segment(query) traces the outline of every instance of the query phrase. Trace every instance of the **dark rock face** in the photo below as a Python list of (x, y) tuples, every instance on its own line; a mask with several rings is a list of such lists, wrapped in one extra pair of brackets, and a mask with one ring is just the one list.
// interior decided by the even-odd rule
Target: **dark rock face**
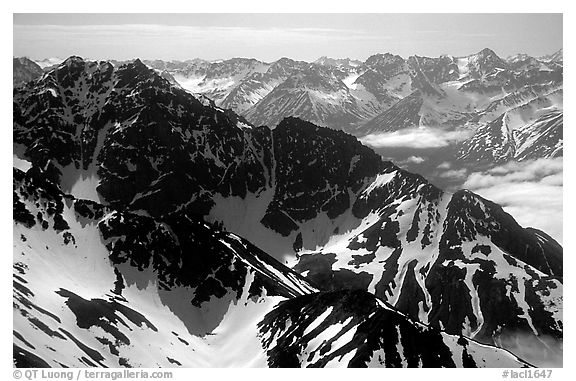
[[(332, 361), (345, 361), (348, 367), (378, 366), (383, 367), (473, 367), (483, 366), (481, 356), (471, 355), (478, 344), (463, 338), (452, 337), (413, 322), (376, 299), (373, 295), (363, 291), (335, 291), (308, 295), (281, 303), (276, 309), (269, 313), (259, 325), (264, 346), (268, 348), (268, 362), (271, 367), (298, 367), (304, 364), (308, 367), (325, 367)], [(530, 366), (510, 355), (509, 361), (517, 366)], [(323, 334), (330, 329), (336, 334), (329, 337)]]
[(294, 118), (286, 118), (273, 132), (274, 147), (276, 167), (275, 175), (276, 181), (276, 191), (273, 199), (262, 222), (266, 226), (276, 230), (276, 221), (286, 221), (280, 224), (278, 232), (285, 235), (298, 228), (298, 223), (313, 219), (320, 213), (326, 212), (328, 217), (332, 219), (343, 213), (350, 208), (349, 190), (358, 192), (365, 179), (376, 174), (382, 165), (376, 154), (351, 136), (344, 133), (331, 131)]
[(104, 128), (104, 120), (110, 115), (106, 113), (105, 99), (112, 91), (111, 77), (114, 67), (108, 63), (84, 62), (80, 57), (71, 57), (32, 86), (14, 90), (14, 143), (26, 146), (25, 154), (33, 163), (43, 167), (50, 161), (56, 161), (61, 167), (74, 163), (77, 168), (86, 168), (92, 160), (99, 131)]
[[(213, 204), (211, 197), (215, 194), (245, 198), (248, 193), (257, 194), (276, 185), (275, 197), (264, 219), (264, 225), (285, 234), (295, 230), (289, 219), (303, 222), (325, 211), (332, 218), (344, 212), (350, 205), (348, 189), (357, 191), (365, 178), (374, 175), (380, 167), (379, 158), (347, 134), (338, 134), (295, 119), (286, 119), (274, 133), (265, 127), (246, 129), (237, 127), (239, 117), (204, 104), (189, 94), (176, 88), (138, 61), (124, 66), (110, 74), (111, 66), (96, 67), (92, 64), (70, 59), (49, 75), (50, 82), (60, 78), (76, 93), (85, 81), (78, 70), (85, 66), (87, 71), (95, 71), (91, 78), (101, 78), (103, 90), (97, 91), (106, 100), (86, 107), (96, 110), (93, 117), (74, 125), (67, 123), (63, 115), (84, 115), (79, 108), (65, 109), (65, 105), (73, 102), (66, 96), (55, 99), (59, 107), (47, 106), (39, 115), (32, 111), (20, 116), (21, 106), (39, 102), (35, 95), (20, 93), (15, 101), (15, 143), (34, 148), (23, 153), (35, 164), (44, 166), (48, 160), (57, 178), (62, 166), (72, 163), (78, 168), (89, 169), (92, 165), (100, 178), (98, 192), (110, 206), (145, 211), (153, 216), (167, 215), (185, 207), (200, 215), (207, 214)], [(309, 205), (311, 190), (315, 193), (315, 202)], [(328, 180), (335, 189), (327, 190)], [(51, 144), (57, 136), (60, 145)], [(326, 166), (328, 161), (336, 162), (335, 166)], [(95, 76), (101, 68), (106, 74)], [(33, 129), (30, 120), (35, 120)], [(116, 81), (114, 89), (109, 88)]]
[(495, 53), (495, 52), (488, 48), (485, 48), (475, 55), (468, 65), (470, 71), (469, 75), (473, 78), (479, 78), (488, 74), (493, 74), (495, 71), (508, 69), (508, 64)]
[[(533, 229), (524, 229), (519, 226), (510, 215), (503, 211), (501, 207), (468, 191), (458, 191), (452, 198), (448, 207), (448, 218), (446, 222), (446, 247), (451, 248), (455, 245), (451, 240), (453, 236), (474, 238), (481, 235), (488, 236), (501, 249), (545, 274), (562, 279), (562, 251), (557, 243), (549, 237), (539, 234)], [(466, 217), (471, 219), (466, 222)], [(512, 236), (518, 238), (513, 240)]]
[(361, 85), (378, 99), (382, 104), (388, 104), (396, 102), (398, 98), (395, 93), (390, 91), (389, 81), (394, 78), (409, 77), (409, 69), (406, 61), (400, 56), (387, 53), (385, 54), (377, 54), (369, 57), (362, 66), (363, 71), (360, 76), (356, 79), (355, 83)]
[[(426, 280), (426, 285), (431, 292), (433, 308), (429, 316), (433, 317), (430, 323), (434, 326), (442, 326), (449, 332), (459, 331), (466, 317), (474, 327), (481, 328), (475, 337), (480, 340), (490, 342), (494, 336), (507, 331), (532, 331), (528, 321), (548, 322), (538, 328), (540, 335), (551, 335), (560, 340), (563, 336), (561, 327), (549, 311), (545, 313), (543, 300), (536, 302), (539, 287), (543, 286), (550, 291), (556, 289), (562, 280), (561, 249), (553, 240), (545, 240), (528, 229), (523, 229), (507, 214), (498, 206), (468, 192), (463, 191), (455, 194), (448, 205), (448, 215), (445, 221), (445, 230), (439, 244), (439, 257), (432, 267)], [(528, 279), (509, 277), (501, 279), (494, 275), (503, 264), (492, 253), (493, 247), (476, 245), (472, 248), (471, 257), (461, 249), (465, 241), (472, 240), (480, 236), (489, 237), (493, 245), (503, 252), (503, 259), (511, 265), (524, 270), (530, 275)], [(467, 270), (455, 263), (467, 263), (479, 266), (477, 271), (473, 271), (472, 284), (476, 288), (483, 316), (487, 316), (482, 325), (474, 315), (468, 288), (464, 286)], [(520, 318), (524, 313), (519, 305), (529, 300), (536, 303), (527, 311), (529, 318)], [(511, 298), (507, 290), (511, 286), (512, 294), (519, 293)], [(463, 302), (467, 303), (467, 307), (462, 307)], [(468, 316), (458, 316), (458, 312)]]
[[(61, 234), (64, 240), (70, 228), (63, 214), (65, 203), (70, 205), (80, 219), (97, 225), (108, 252), (111, 263), (115, 265), (127, 264), (141, 271), (152, 269), (158, 278), (160, 287), (167, 290), (177, 286), (189, 287), (195, 291), (191, 304), (198, 306), (215, 296), (219, 298), (231, 291), (240, 297), (249, 265), (263, 266), (256, 276), (258, 283), (264, 285), (263, 289), (253, 289), (259, 292), (266, 288), (267, 295), (294, 296), (296, 292), (288, 286), (257, 279), (262, 276), (273, 276), (272, 270), (290, 274), (296, 279), (306, 283), (299, 275), (276, 261), (267, 258), (266, 254), (248, 242), (210, 226), (197, 216), (186, 211), (163, 218), (154, 218), (117, 210), (86, 200), (78, 200), (66, 195), (54, 184), (46, 180), (41, 171), (28, 171), (27, 173), (14, 169), (14, 193), (19, 213), (15, 215), (15, 221), (29, 228), (35, 225), (35, 220), (27, 205), (37, 204), (42, 206), (38, 212), (37, 221), (48, 223), (45, 230), (50, 228)], [(58, 227), (59, 221), (63, 228)]]
[[(558, 288), (562, 285), (562, 249), (554, 240), (531, 229), (523, 229), (497, 205), (466, 191), (462, 191), (452, 195), (442, 192), (419, 177), (407, 174), (400, 176), (384, 171), (390, 178), (386, 184), (357, 199), (352, 208), (357, 217), (364, 218), (376, 210), (378, 218), (349, 235), (347, 250), (333, 253), (330, 246), (319, 252), (302, 254), (295, 268), (324, 289), (358, 288), (358, 283), (409, 316), (454, 334), (466, 332), (482, 342), (493, 343), (500, 337), (535, 334), (561, 342), (563, 335), (562, 322), (555, 313), (557, 304), (562, 298)], [(558, 354), (553, 350), (543, 355), (553, 357)], [(325, 275), (329, 268), (333, 275)], [(546, 288), (545, 296), (540, 292)]]
[(421, 73), (426, 80), (434, 84), (440, 84), (445, 82), (457, 80), (459, 76), (459, 70), (454, 58), (449, 56), (441, 56), (436, 58), (412, 56), (408, 58), (408, 64), (414, 72), (413, 75), (416, 79), (420, 77), (419, 73)]
[[(199, 190), (243, 197), (247, 191), (256, 192), (266, 184), (261, 165), (271, 165), (270, 158), (256, 156), (270, 150), (270, 132), (260, 129), (248, 133), (236, 127), (239, 118), (204, 104), (184, 91), (174, 87), (139, 61), (128, 64), (115, 71), (110, 64), (87, 63), (77, 58), (70, 58), (54, 70), (40, 86), (57, 85), (63, 92), (56, 97), (35, 90), (30, 93), (23, 91), (15, 94), (15, 143), (28, 147), (24, 153), (34, 164), (44, 166), (48, 161), (59, 173), (62, 167), (72, 163), (78, 168), (88, 169), (94, 166), (101, 180), (98, 191), (108, 203), (114, 206), (144, 209), (153, 215), (167, 214), (189, 201), (200, 209), (210, 207), (210, 198)], [(158, 198), (158, 188), (171, 193)], [(78, 94), (88, 91), (88, 96), (80, 102)], [(190, 190), (198, 195), (196, 200), (190, 200)]]
[(367, 122), (362, 127), (362, 133), (367, 134), (380, 132), (401, 130), (401, 129), (420, 125), (421, 116), (419, 115), (419, 111), (423, 103), (421, 92), (417, 91), (396, 103), (390, 108)]
[(26, 83), (38, 78), (42, 76), (43, 72), (42, 68), (34, 62), (24, 56), (19, 58), (13, 58), (13, 86), (15, 87), (24, 85)]

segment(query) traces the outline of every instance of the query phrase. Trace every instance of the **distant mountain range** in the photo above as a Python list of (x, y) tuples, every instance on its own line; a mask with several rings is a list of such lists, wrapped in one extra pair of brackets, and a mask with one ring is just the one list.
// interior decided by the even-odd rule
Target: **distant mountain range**
[[(387, 53), (373, 55), (364, 61), (323, 57), (311, 63), (283, 58), (271, 63), (245, 58), (237, 58), (212, 62), (199, 59), (184, 61), (142, 61), (170, 81), (192, 92), (206, 96), (219, 107), (232, 110), (254, 125), (265, 125), (273, 128), (285, 117), (295, 116), (322, 126), (343, 130), (360, 137), (421, 127), (428, 127), (467, 132), (468, 138), (457, 142), (456, 156), (446, 157), (446, 161), (463, 160), (470, 163), (501, 163), (511, 160), (563, 156), (563, 51), (537, 58), (521, 54), (503, 59), (488, 48), (477, 53), (463, 57), (444, 55), (437, 58), (412, 56), (407, 59)], [(38, 65), (46, 70), (58, 63), (58, 59), (48, 59), (34, 63), (24, 58), (14, 60), (15, 86), (41, 75)], [(123, 62), (112, 62), (117, 66)]]

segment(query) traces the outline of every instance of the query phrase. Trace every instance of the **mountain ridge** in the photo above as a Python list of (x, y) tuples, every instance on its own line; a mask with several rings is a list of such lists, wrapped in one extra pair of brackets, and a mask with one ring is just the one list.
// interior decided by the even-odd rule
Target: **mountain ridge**
[[(202, 232), (201, 223), (216, 224), (247, 241), (288, 264), (313, 283), (329, 287), (362, 289), (389, 303), (401, 313), (453, 335), (464, 335), (505, 347), (515, 345), (509, 334), (519, 331), (538, 341), (547, 334), (551, 339), (546, 356), (552, 357), (562, 337), (562, 247), (541, 233), (519, 227), (503, 210), (469, 192), (448, 194), (428, 183), (423, 177), (409, 173), (386, 161), (348, 133), (323, 128), (297, 118), (284, 118), (278, 128), (256, 127), (242, 122), (240, 117), (182, 89), (139, 60), (119, 67), (71, 58), (36, 82), (14, 90), (14, 140), (17, 159), (30, 162), (32, 171), (42, 168), (42, 176), (75, 198), (84, 198), (87, 188), (96, 203), (121, 211), (108, 217), (103, 227), (111, 225), (112, 231), (134, 228), (134, 237), (122, 244), (131, 254), (114, 253), (114, 246), (104, 248), (139, 269), (149, 256), (138, 226), (148, 226), (150, 221), (175, 219), (177, 224), (189, 225), (184, 216), (194, 215)], [(212, 292), (223, 292), (215, 283), (201, 276), (199, 280)], [(498, 313), (494, 303), (486, 302), (493, 291), (499, 294), (498, 308), (508, 313)], [(222, 250), (244, 251), (230, 239)], [(23, 213), (24, 226), (35, 220), (34, 212)], [(15, 210), (22, 210), (20, 190), (15, 195)], [(235, 291), (242, 282), (232, 276)], [(158, 275), (165, 264), (155, 261)], [(458, 304), (459, 314), (449, 313)]]

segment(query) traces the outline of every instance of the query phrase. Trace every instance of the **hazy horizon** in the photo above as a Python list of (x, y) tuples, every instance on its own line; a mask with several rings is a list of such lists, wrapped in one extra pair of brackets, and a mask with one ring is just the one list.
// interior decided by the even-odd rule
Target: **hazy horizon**
[(443, 54), (466, 56), (488, 47), (503, 58), (522, 52), (535, 57), (551, 54), (562, 48), (562, 14), (530, 14), (13, 14), (13, 56), (25, 56), (36, 60), (54, 57), (63, 59), (75, 54), (87, 59), (110, 60), (148, 59), (183, 60), (199, 58), (211, 61), (238, 57), (251, 58), (269, 62), (285, 57), (311, 62), (323, 56), (364, 60), (373, 54), (382, 53), (397, 54), (405, 58), (412, 55), (437, 57)]

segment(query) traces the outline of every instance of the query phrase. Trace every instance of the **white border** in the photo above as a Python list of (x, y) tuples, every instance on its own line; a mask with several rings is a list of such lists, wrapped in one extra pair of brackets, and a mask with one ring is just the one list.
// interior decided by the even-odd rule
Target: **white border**
[[(574, 327), (573, 320), (574, 312), (573, 283), (571, 278), (574, 261), (573, 256), (574, 243), (569, 239), (574, 226), (572, 219), (574, 208), (573, 194), (574, 130), (572, 101), (573, 75), (573, 56), (570, 42), (573, 32), (574, 20), (569, 1), (507, 1), (503, 0), (455, 1), (435, 1), (413, 0), (406, 1), (334, 0), (323, 1), (303, 0), (275, 1), (251, 0), (185, 1), (165, 0), (154, 2), (145, 2), (112, 0), (80, 1), (65, 0), (53, 1), (26, 0), (10, 4), (3, 3), (1, 18), (4, 57), (0, 62), (2, 66), (1, 101), (2, 113), (1, 135), (2, 147), (0, 165), (3, 182), (1, 188), (2, 204), (2, 235), (1, 268), (5, 273), (0, 290), (2, 311), (1, 349), (0, 362), (2, 371), (0, 377), (7, 380), (12, 378), (12, 322), (11, 284), (12, 240), (11, 236), (12, 222), (7, 219), (11, 214), (8, 203), (11, 199), (9, 184), (11, 180), (11, 101), (11, 78), (12, 14), (16, 13), (73, 12), (130, 13), (134, 12), (149, 13), (161, 12), (168, 13), (365, 13), (461, 13), (564, 13), (564, 38), (567, 42), (564, 52), (567, 70), (564, 74), (565, 89), (564, 102), (568, 104), (565, 115), (565, 140), (564, 159), (566, 164), (565, 178), (564, 207), (565, 291), (564, 313), (565, 319), (564, 369), (553, 370), (552, 379), (567, 379), (574, 366)], [(260, 370), (243, 371), (215, 370), (180, 370), (175, 372), (176, 379), (191, 380), (207, 377), (228, 378), (246, 377), (264, 379), (271, 377), (284, 379), (330, 377), (344, 380), (357, 375), (355, 370), (346, 370), (297, 373), (293, 370), (276, 370), (274, 374)], [(361, 377), (427, 377), (443, 379), (501, 380), (501, 371), (497, 369), (485, 370), (451, 370), (431, 369), (427, 370), (406, 369), (402, 370), (365, 370)]]

